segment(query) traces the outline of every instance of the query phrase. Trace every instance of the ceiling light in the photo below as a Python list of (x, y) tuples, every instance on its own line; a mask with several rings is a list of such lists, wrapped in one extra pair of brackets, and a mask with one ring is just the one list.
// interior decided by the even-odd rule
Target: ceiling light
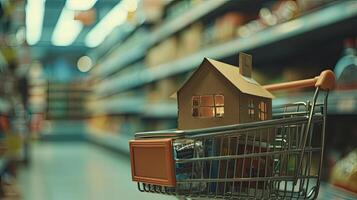
[(83, 27), (82, 23), (80, 21), (74, 20), (75, 12), (75, 11), (67, 9), (68, 8), (64, 7), (59, 18), (53, 33), (52, 38), (52, 44), (56, 46), (67, 46), (73, 43), (81, 31)]
[(79, 71), (84, 72), (88, 72), (92, 67), (92, 61), (90, 57), (86, 56), (82, 56), (78, 61), (77, 64), (77, 68), (78, 66)]
[(131, 12), (137, 8), (137, 1), (135, 0), (124, 0), (119, 3), (111, 10), (103, 18), (87, 35), (85, 39), (85, 42), (86, 46), (91, 47), (95, 47), (102, 43), (106, 37), (106, 36), (112, 32), (114, 28), (121, 25), (125, 23), (127, 19), (128, 11), (130, 11)]
[(43, 21), (45, 9), (45, 0), (29, 0), (27, 1), (26, 10), (26, 38), (27, 42), (29, 45), (33, 45), (37, 43), (40, 39), (41, 38)]
[(132, 12), (136, 11), (138, 4), (137, 0), (124, 0), (123, 3), (125, 8), (128, 12)]
[(66, 7), (71, 10), (88, 10), (94, 6), (97, 1), (98, 0), (67, 0), (66, 3)]

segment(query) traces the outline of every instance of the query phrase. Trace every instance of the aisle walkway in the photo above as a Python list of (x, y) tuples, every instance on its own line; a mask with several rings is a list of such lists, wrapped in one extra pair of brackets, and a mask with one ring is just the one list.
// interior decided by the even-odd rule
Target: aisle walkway
[(175, 199), (173, 197), (151, 194), (141, 193), (137, 191), (135, 183), (131, 182), (130, 167), (128, 158), (105, 150), (91, 144), (70, 142), (72, 143), (59, 142), (61, 143), (40, 143), (32, 146), (32, 163), (29, 168), (21, 170), (18, 178), (22, 195), (24, 200), (125, 200), (138, 199), (142, 200), (151, 199)]

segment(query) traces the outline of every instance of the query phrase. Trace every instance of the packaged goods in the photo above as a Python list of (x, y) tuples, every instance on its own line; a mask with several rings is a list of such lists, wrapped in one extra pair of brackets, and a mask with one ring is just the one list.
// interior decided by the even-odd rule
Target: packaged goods
[(330, 182), (334, 185), (338, 186), (351, 191), (357, 193), (357, 149), (356, 149), (350, 153), (344, 158), (338, 162), (336, 164), (333, 168), (332, 171)]

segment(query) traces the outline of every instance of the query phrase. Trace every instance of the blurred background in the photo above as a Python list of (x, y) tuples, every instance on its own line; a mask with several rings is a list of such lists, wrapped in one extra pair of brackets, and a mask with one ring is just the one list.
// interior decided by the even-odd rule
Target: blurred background
[[(254, 77), (261, 85), (315, 77), (324, 69), (333, 69), (338, 80), (336, 90), (330, 93), (328, 107), (328, 123), (326, 133), (322, 188), (319, 199), (356, 199), (357, 185), (357, 26), (357, 0), (290, 0), (286, 1), (258, 0), (0, 0), (0, 199), (48, 200), (53, 199), (171, 199), (167, 196), (141, 193), (136, 189), (136, 184), (131, 180), (128, 141), (133, 138), (135, 132), (176, 128), (177, 112), (176, 100), (170, 98), (206, 57), (212, 58), (238, 66), (238, 52), (245, 52), (253, 55)], [(272, 106), (282, 103), (311, 100), (312, 91), (302, 91), (279, 93)]]

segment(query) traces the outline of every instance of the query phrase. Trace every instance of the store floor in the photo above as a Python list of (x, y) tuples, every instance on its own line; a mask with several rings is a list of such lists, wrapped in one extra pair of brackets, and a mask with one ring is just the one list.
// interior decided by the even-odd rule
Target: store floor
[[(133, 200), (138, 199), (142, 200), (153, 199), (157, 200), (164, 199), (170, 200), (176, 198), (164, 195), (159, 195), (137, 192), (136, 184), (131, 181), (130, 168), (130, 164), (128, 158), (119, 154), (113, 153), (91, 144), (75, 142), (48, 142), (46, 143), (37, 143), (32, 145), (32, 162), (30, 167), (20, 169), (18, 180), (23, 200), (118, 200)], [(322, 184), (318, 200), (333, 199), (357, 199), (357, 196), (351, 193), (345, 192), (330, 186), (326, 184)]]
[(32, 145), (32, 164), (27, 168), (20, 169), (18, 180), (23, 200), (103, 200), (126, 199), (138, 199), (142, 200), (149, 199), (176, 199), (169, 196), (141, 193), (136, 189), (136, 184), (131, 182), (130, 165), (128, 158), (105, 150), (96, 146), (90, 144), (77, 142), (49, 142), (45, 143), (37, 143)]

